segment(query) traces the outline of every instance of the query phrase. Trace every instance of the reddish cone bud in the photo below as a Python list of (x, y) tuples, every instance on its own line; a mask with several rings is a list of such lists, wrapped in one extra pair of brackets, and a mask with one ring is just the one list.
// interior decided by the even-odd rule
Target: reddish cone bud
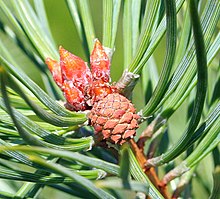
[(102, 80), (104, 82), (109, 82), (110, 80), (110, 61), (103, 47), (99, 41), (100, 40), (96, 39), (95, 42), (94, 48), (90, 57), (90, 61), (93, 78), (94, 81), (98, 80)]
[(59, 50), (60, 54), (60, 61), (61, 71), (64, 82), (62, 88), (68, 103), (68, 107), (72, 107), (75, 111), (84, 110), (88, 108), (88, 107), (86, 103), (86, 99), (88, 94), (87, 91), (89, 91), (88, 87), (92, 84), (92, 75), (86, 63), (80, 58), (72, 54), (63, 48), (61, 46)]
[(80, 58), (72, 54), (63, 48), (61, 47), (59, 48), (60, 56), (60, 60), (61, 72), (64, 80), (68, 80), (73, 82), (73, 83), (79, 90), (83, 91), (85, 88), (86, 87), (92, 83), (92, 75), (86, 63)]
[(105, 97), (109, 94), (113, 93), (114, 91), (115, 93), (115, 90), (113, 86), (112, 86), (108, 83), (106, 83), (101, 80), (97, 81), (94, 81), (92, 87), (91, 91), (92, 97), (92, 101), (93, 103), (100, 100)]
[(64, 80), (62, 89), (63, 89), (64, 94), (67, 101), (66, 108), (71, 109), (69, 110), (83, 111), (87, 109), (88, 107), (85, 101), (84, 95), (83, 95), (82, 91), (81, 91), (77, 88), (74, 85), (71, 81), (65, 80)]
[(50, 70), (55, 81), (60, 88), (62, 87), (62, 81), (63, 81), (62, 79), (61, 70), (60, 66), (58, 62), (49, 58), (47, 58), (46, 61), (46, 63), (49, 69)]

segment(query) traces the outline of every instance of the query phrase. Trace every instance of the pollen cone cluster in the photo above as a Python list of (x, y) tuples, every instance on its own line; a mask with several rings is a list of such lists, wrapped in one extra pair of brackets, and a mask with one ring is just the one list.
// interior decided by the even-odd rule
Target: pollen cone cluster
[(135, 131), (138, 127), (137, 119), (140, 117), (135, 113), (135, 109), (132, 103), (126, 98), (118, 93), (117, 89), (109, 83), (110, 81), (110, 59), (108, 53), (98, 40), (96, 38), (94, 48), (90, 57), (90, 70), (86, 62), (85, 62), (80, 58), (70, 53), (61, 46), (59, 50), (60, 56), (60, 61), (54, 60), (50, 58), (46, 58), (46, 63), (53, 76), (54, 79), (63, 92), (66, 99), (66, 108), (73, 111), (80, 111), (91, 110), (89, 117), (91, 124), (94, 128), (96, 134), (105, 140), (117, 144), (122, 144), (127, 140), (131, 138), (135, 135)]
[(91, 124), (94, 128), (96, 133), (101, 134), (106, 141), (117, 144), (122, 144), (135, 135), (136, 131), (134, 131), (138, 128), (138, 124), (137, 119), (140, 117), (135, 113), (135, 109), (132, 103), (128, 99), (121, 95), (117, 93), (113, 93), (108, 95), (104, 98), (96, 103), (94, 105), (89, 116), (91, 120)]

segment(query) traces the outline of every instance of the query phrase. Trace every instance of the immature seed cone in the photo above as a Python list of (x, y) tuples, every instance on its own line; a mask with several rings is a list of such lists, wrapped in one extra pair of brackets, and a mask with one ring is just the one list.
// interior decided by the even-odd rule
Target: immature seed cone
[(135, 109), (132, 103), (128, 99), (121, 95), (117, 93), (108, 94), (108, 95), (99, 101), (95, 103), (93, 107), (89, 116), (91, 123), (95, 130), (95, 133), (99, 135), (104, 139), (109, 142), (122, 145), (125, 142), (134, 136), (138, 127), (138, 122), (139, 116), (135, 113)]

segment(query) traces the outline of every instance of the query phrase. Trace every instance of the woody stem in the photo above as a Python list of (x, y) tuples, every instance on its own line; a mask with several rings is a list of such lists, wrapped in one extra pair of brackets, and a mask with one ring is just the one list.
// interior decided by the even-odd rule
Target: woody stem
[(159, 179), (155, 170), (156, 169), (152, 167), (150, 168), (146, 168), (145, 164), (146, 166), (147, 159), (142, 150), (140, 149), (139, 148), (134, 139), (130, 139), (129, 143), (130, 143), (131, 148), (137, 160), (144, 172), (148, 177), (154, 185), (161, 193), (166, 199), (171, 198), (168, 196), (167, 189), (166, 185), (163, 185)]

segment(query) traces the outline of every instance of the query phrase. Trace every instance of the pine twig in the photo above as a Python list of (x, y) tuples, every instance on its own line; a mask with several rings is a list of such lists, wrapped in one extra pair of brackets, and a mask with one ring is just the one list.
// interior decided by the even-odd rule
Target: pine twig
[(134, 140), (135, 139), (130, 139), (129, 143), (130, 143), (133, 153), (134, 153), (137, 160), (144, 172), (149, 178), (150, 180), (154, 185), (166, 199), (170, 198), (168, 194), (166, 184), (164, 187), (164, 185), (159, 179), (156, 173), (155, 168), (151, 167), (152, 168), (146, 168), (146, 164), (147, 160), (146, 156), (143, 153), (143, 152), (138, 146)]

